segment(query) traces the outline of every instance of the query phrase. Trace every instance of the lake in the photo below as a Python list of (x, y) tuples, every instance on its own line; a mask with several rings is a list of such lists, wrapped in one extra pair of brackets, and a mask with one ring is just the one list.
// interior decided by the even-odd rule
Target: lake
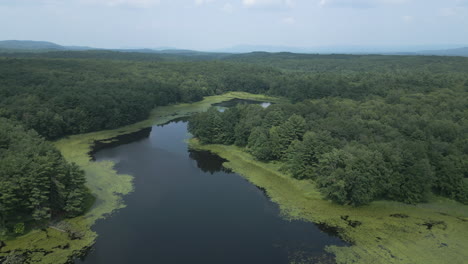
[(134, 192), (123, 198), (127, 207), (119, 210), (110, 217), (99, 221), (93, 228), (99, 235), (96, 244), (85, 258), (75, 262), (88, 264), (103, 263), (189, 263), (212, 264), (227, 263), (238, 264), (256, 263), (281, 264), (302, 260), (312, 264), (320, 259), (324, 263), (333, 263), (333, 258), (324, 251), (325, 245), (346, 245), (340, 239), (321, 230), (317, 225), (308, 222), (284, 220), (280, 215), (279, 207), (269, 200), (262, 189), (256, 187), (239, 175), (222, 167), (223, 159), (208, 152), (189, 150), (186, 141), (190, 136), (187, 131), (187, 121), (177, 120), (164, 125), (145, 129), (133, 134), (121, 137), (119, 142), (108, 145), (99, 145), (93, 155), (96, 161), (111, 160), (115, 162), (115, 167), (118, 172), (134, 176)]

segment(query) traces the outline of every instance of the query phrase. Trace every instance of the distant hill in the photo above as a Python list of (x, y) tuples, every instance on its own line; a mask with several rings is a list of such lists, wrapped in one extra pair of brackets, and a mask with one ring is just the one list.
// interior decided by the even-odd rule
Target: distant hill
[(77, 50), (88, 50), (93, 48), (88, 47), (74, 46), (65, 46), (59, 45), (55, 43), (44, 41), (17, 40), (7, 40), (3, 41), (0, 41), (0, 51), (7, 52), (33, 52), (54, 51)]
[(65, 47), (59, 45), (51, 42), (39, 41), (27, 41), (11, 40), (7, 40), (5, 41), (0, 41), (0, 49), (21, 50), (65, 50)]
[(230, 53), (213, 52), (209, 52), (193, 50), (183, 49), (178, 49), (174, 48), (168, 49), (152, 49), (146, 48), (144, 49), (111, 49), (112, 51), (125, 52), (146, 53), (168, 54), (183, 55), (198, 55), (219, 54), (228, 54)]
[(232, 47), (223, 49), (215, 50), (215, 52), (234, 53), (239, 53), (262, 52), (268, 52), (273, 53), (282, 52), (305, 53), (316, 53), (318, 52), (311, 50), (313, 49), (295, 47), (283, 46), (278, 46), (256, 45), (238, 45)]
[[(0, 53), (33, 53), (56, 52), (58, 53), (46, 55), (46, 57), (72, 57), (109, 58), (130, 59), (157, 60), (161, 59), (168, 60), (192, 60), (197, 61), (229, 58), (233, 54), (244, 54), (258, 51), (257, 56), (262, 53), (279, 53), (286, 54), (290, 53), (299, 54), (350, 54), (361, 55), (370, 54), (393, 55), (425, 55), (448, 56), (463, 56), (468, 57), (468, 47), (458, 48), (451, 48), (456, 46), (452, 45), (440, 46), (420, 46), (396, 47), (348, 46), (328, 46), (311, 48), (291, 47), (284, 46), (240, 45), (226, 49), (209, 51), (211, 52), (164, 47), (152, 49), (146, 48), (101, 49), (83, 46), (65, 46), (50, 42), (44, 41), (16, 40), (0, 41)], [(67, 52), (72, 51), (81, 51), (84, 53), (71, 54)], [(132, 54), (127, 54), (109, 53), (110, 51)], [(93, 51), (88, 53), (84, 51)], [(66, 52), (64, 55), (60, 52)]]
[(143, 50), (107, 50), (103, 49), (95, 50), (42, 50), (38, 51), (24, 50), (4, 50), (0, 49), (0, 57), (19, 58), (59, 58), (82, 59), (94, 59), (117, 60), (144, 61), (203, 61), (220, 60), (233, 54), (217, 53), (211, 53), (181, 50), (182, 51), (173, 50), (165, 51)]
[(455, 49), (455, 50), (461, 46), (459, 45), (446, 44), (448, 45), (416, 45), (412, 46), (410, 45), (406, 46), (402, 45), (375, 46), (369, 45), (336, 45), (320, 46), (302, 47), (280, 46), (254, 45), (239, 45), (231, 47), (231, 48), (216, 50), (217, 52), (240, 53), (246, 53), (262, 51), (263, 52), (277, 53), (284, 52), (310, 54), (355, 54), (360, 55), (371, 54), (394, 55), (426, 55), (421, 51), (428, 51), (430, 56), (432, 51), (437, 52), (442, 50)]
[(82, 46), (63, 46), (52, 42), (40, 41), (5, 40), (0, 42), (0, 53), (4, 54), (3, 56), (12, 57), (28, 57), (33, 56), (37, 57), (60, 58), (87, 58), (133, 60), (144, 60), (148, 61), (155, 60), (187, 60), (198, 61), (219, 59), (231, 54), (224, 53), (206, 52), (191, 50), (171, 48), (165, 49), (151, 49), (147, 48), (133, 49), (129, 48), (125, 49), (100, 49)]
[(468, 47), (462, 47), (464, 48), (460, 48), (441, 50), (428, 50), (419, 52), (418, 54), (425, 55), (429, 55), (448, 56), (463, 56), (468, 57)]

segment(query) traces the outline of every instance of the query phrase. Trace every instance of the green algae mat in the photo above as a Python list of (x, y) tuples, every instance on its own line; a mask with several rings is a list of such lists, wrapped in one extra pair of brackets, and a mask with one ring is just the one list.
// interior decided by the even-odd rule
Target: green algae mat
[(16, 238), (1, 238), (4, 244), (0, 248), (0, 257), (6, 257), (6, 263), (24, 263), (22, 262), (56, 264), (69, 262), (72, 258), (83, 255), (95, 242), (97, 234), (90, 229), (96, 221), (110, 216), (116, 210), (125, 207), (121, 197), (133, 191), (132, 176), (119, 174), (113, 169), (115, 164), (109, 161), (99, 162), (93, 162), (88, 154), (91, 150), (95, 141), (110, 141), (117, 136), (134, 132), (147, 127), (165, 123), (176, 118), (187, 116), (197, 112), (206, 111), (212, 104), (234, 99), (245, 99), (276, 102), (281, 99), (260, 95), (256, 95), (240, 92), (232, 92), (223, 95), (206, 97), (203, 101), (190, 104), (181, 104), (159, 107), (152, 111), (148, 119), (135, 124), (116, 129), (71, 136), (54, 142), (55, 145), (69, 162), (73, 162), (86, 172), (87, 186), (95, 197), (96, 201), (87, 213), (79, 217), (52, 223), (46, 228), (31, 231), (24, 235)]

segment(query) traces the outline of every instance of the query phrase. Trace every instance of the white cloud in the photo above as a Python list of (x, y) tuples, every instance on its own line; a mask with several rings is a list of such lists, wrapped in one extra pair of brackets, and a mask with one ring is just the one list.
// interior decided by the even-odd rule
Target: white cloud
[(290, 7), (294, 6), (294, 1), (292, 0), (242, 0), (242, 4), (247, 7), (251, 7), (278, 6), (285, 6)]
[(450, 17), (455, 18), (453, 17), (462, 18), (466, 18), (468, 14), (468, 8), (467, 8), (464, 6), (456, 6), (454, 7), (442, 8), (438, 10), (438, 16), (443, 17)]
[(457, 15), (457, 10), (454, 8), (443, 8), (439, 10), (439, 15), (445, 17), (451, 17)]
[(119, 6), (123, 5), (132, 7), (141, 8), (146, 8), (154, 6), (159, 4), (161, 0), (81, 0), (82, 2), (92, 4), (98, 4), (110, 6)]
[(214, 1), (215, 0), (195, 0), (195, 4), (197, 5), (201, 5), (210, 3)]
[(286, 17), (281, 20), (281, 21), (283, 24), (292, 25), (296, 23), (296, 22), (295, 18), (291, 17)]
[(319, 0), (319, 6), (324, 7), (341, 7), (362, 8), (368, 8), (375, 7), (381, 5), (403, 4), (410, 2), (412, 0)]
[(154, 6), (160, 4), (161, 0), (14, 0), (0, 0), (0, 6), (4, 4), (15, 5), (21, 5), (28, 6), (32, 5), (55, 6), (59, 6), (63, 7), (79, 5), (90, 5), (105, 6), (110, 7), (123, 6), (135, 8), (146, 8)]
[(234, 11), (234, 6), (232, 4), (228, 3), (226, 3), (222, 8), (223, 11), (229, 13), (235, 12)]
[(402, 17), (403, 21), (408, 23), (413, 21), (414, 19), (414, 17), (412, 16), (407, 15)]

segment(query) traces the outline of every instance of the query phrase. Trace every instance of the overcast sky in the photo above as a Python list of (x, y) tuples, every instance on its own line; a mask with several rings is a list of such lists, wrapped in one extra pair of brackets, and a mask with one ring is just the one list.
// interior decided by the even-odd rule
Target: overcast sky
[(377, 46), (394, 46), (453, 44), (468, 45), (468, 0), (0, 0), (0, 39), (44, 40), (66, 45), (84, 45), (105, 48), (140, 47), (159, 47), (164, 46), (205, 50), (224, 48), (241, 44), (303, 47), (356, 45)]

